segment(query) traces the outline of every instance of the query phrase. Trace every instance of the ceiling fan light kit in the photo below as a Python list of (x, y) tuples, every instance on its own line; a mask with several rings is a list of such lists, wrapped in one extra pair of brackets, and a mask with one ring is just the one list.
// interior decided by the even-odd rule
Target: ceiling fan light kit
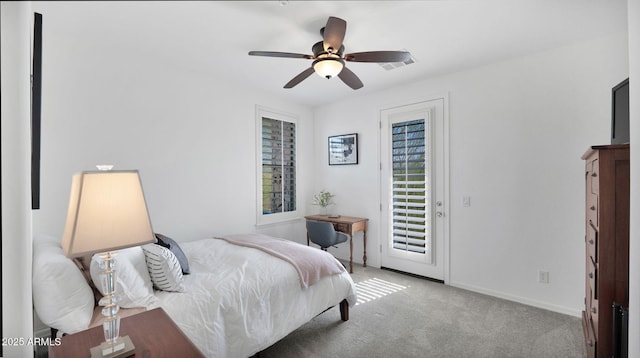
[(376, 63), (403, 62), (411, 58), (411, 54), (406, 51), (375, 51), (354, 53), (343, 55), (345, 49), (343, 42), (346, 31), (346, 21), (336, 17), (329, 17), (326, 26), (320, 30), (323, 40), (313, 45), (312, 49), (313, 55), (308, 55), (295, 53), (264, 51), (250, 51), (248, 55), (259, 56), (310, 59), (314, 60), (311, 67), (302, 72), (285, 84), (284, 88), (292, 88), (315, 72), (320, 76), (328, 79), (337, 76), (347, 85), (355, 90), (363, 87), (362, 81), (350, 70), (345, 65), (345, 61), (350, 62), (372, 62)]
[(333, 77), (338, 75), (342, 71), (344, 66), (344, 62), (342, 59), (326, 58), (321, 58), (323, 59), (318, 59), (313, 62), (313, 68), (318, 75), (325, 78), (329, 79)]

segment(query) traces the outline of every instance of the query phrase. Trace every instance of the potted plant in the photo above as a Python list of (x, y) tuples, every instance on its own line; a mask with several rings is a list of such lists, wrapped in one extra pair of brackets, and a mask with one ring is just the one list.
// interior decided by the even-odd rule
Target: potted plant
[(328, 210), (328, 206), (333, 204), (332, 199), (335, 195), (334, 195), (329, 192), (325, 190), (321, 190), (319, 193), (314, 195), (313, 200), (313, 205), (319, 205), (321, 208), (321, 215), (329, 215)]

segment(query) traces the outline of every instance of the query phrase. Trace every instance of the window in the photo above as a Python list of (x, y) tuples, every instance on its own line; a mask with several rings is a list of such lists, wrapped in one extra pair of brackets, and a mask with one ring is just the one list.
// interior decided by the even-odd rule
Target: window
[(258, 131), (259, 136), (258, 143), (259, 152), (258, 171), (258, 224), (280, 221), (292, 218), (297, 215), (296, 174), (296, 121), (295, 117), (258, 107), (257, 111)]
[(421, 119), (407, 122), (394, 123), (392, 127), (393, 207), (393, 249), (425, 254), (427, 249), (426, 238), (428, 234), (427, 215), (428, 178), (426, 174), (427, 164), (425, 120)]

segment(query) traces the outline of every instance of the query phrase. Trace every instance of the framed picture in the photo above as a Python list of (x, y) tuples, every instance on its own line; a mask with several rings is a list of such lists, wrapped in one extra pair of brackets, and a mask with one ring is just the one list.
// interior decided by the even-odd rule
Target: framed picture
[(328, 143), (329, 165), (341, 165), (358, 164), (358, 138), (357, 133), (333, 136), (328, 138)]

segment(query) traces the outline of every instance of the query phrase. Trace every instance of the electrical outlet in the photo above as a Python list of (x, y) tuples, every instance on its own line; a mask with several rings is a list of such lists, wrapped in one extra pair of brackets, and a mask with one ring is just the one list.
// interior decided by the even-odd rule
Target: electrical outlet
[(549, 282), (549, 272), (547, 271), (539, 270), (538, 273), (538, 282), (548, 284)]

